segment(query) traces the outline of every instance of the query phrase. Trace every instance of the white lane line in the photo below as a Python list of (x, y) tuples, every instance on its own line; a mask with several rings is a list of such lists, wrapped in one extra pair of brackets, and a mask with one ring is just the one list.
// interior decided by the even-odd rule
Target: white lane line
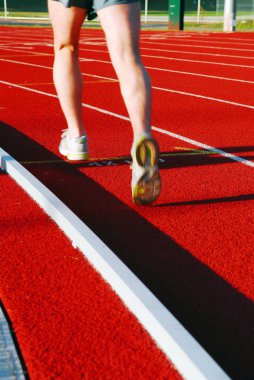
[[(235, 64), (222, 62), (218, 62), (201, 60), (186, 59), (173, 57), (168, 57), (157, 55), (150, 55), (142, 53), (142, 57), (152, 58), (159, 59), (163, 59), (167, 60), (184, 62), (199, 63), (204, 64), (217, 65), (235, 67), (240, 68), (238, 67), (245, 68), (249, 68), (254, 69), (254, 64), (253, 66), (240, 64)], [(92, 49), (81, 49), (83, 48), (79, 49), (86, 52), (94, 52), (99, 53), (108, 54), (108, 51), (104, 50)], [(216, 56), (218, 55), (214, 55), (212, 56)], [(178, 52), (181, 53), (181, 51)]]
[[(241, 68), (247, 68), (254, 69), (254, 64), (253, 66), (249, 65), (237, 64), (221, 62), (207, 61), (203, 60), (183, 59), (185, 58), (168, 57), (155, 55), (151, 55), (145, 54), (142, 53), (142, 57), (168, 60), (173, 61), (196, 63), (214, 65), (234, 67)], [(80, 48), (80, 51), (102, 53), (108, 55), (108, 51), (106, 50), (90, 49), (84, 49)], [(37, 52), (33, 51), (35, 52), (31, 52), (31, 54), (37, 55), (52, 56), (54, 54)], [(15, 50), (11, 48), (4, 48), (3, 50), (14, 52)], [(82, 58), (79, 60), (85, 60), (89, 60), (89, 58)], [(105, 62), (102, 60), (96, 60), (99, 62)], [(215, 56), (219, 56), (217, 55), (212, 55)], [(239, 58), (238, 56), (235, 57)], [(181, 51), (178, 52), (181, 53)], [(203, 54), (206, 55), (208, 54)], [(231, 56), (226, 56), (229, 57)]]
[[(143, 51), (153, 51), (160, 52), (165, 53), (163, 52), (170, 53), (176, 53), (190, 55), (199, 55), (204, 56), (219, 57), (228, 58), (245, 59), (254, 60), (254, 57), (247, 56), (233, 55), (226, 54), (212, 53), (203, 52), (187, 51), (182, 50), (164, 49), (155, 49), (157, 48), (142, 47), (141, 45), (140, 50)], [(91, 51), (105, 53), (109, 52), (106, 50), (97, 50), (81, 48), (80, 50), (85, 51)], [(90, 44), (92, 45), (96, 45), (96, 44)], [(102, 46), (98, 44), (97, 45), (98, 46)]]
[(204, 52), (187, 51), (179, 50), (161, 49), (149, 48), (141, 48), (141, 50), (156, 51), (160, 52), (175, 53), (190, 55), (197, 55), (206, 56), (217, 57), (230, 58), (245, 59), (254, 60), (254, 57), (245, 56), (235, 55), (217, 54), (213, 53), (215, 54)]
[[(250, 84), (254, 84), (254, 81), (244, 80), (241, 79), (224, 77), (205, 74), (196, 73), (183, 71), (175, 70), (160, 68), (156, 67), (146, 66), (147, 69), (157, 71), (170, 72), (178, 74), (194, 76), (207, 78), (216, 79), (235, 82), (245, 83)], [(52, 66), (48, 66), (19, 61), (10, 59), (0, 58), (0, 61), (30, 66), (52, 70)], [(101, 76), (93, 74), (84, 73), (81, 75), (86, 76), (97, 77), (97, 78), (115, 81), (119, 81), (115, 78)], [(111, 61), (106, 61), (91, 59), (81, 58), (80, 60), (82, 61), (106, 63), (111, 65)], [(165, 91), (167, 90), (166, 88)]]
[(203, 64), (216, 65), (221, 66), (225, 66), (241, 68), (247, 68), (254, 69), (254, 65), (252, 66), (248, 65), (236, 64), (220, 62), (197, 60), (186, 59), (169, 57), (153, 55), (150, 55), (142, 54), (142, 57), (153, 58), (161, 60), (162, 59), (174, 61), (186, 62)]
[[(0, 47), (0, 51), (7, 51), (12, 53), (15, 52), (21, 53), (23, 51), (23, 47), (21, 48), (15, 48), (15, 49), (10, 47), (6, 48), (8, 47)], [(24, 51), (24, 53), (28, 53), (27, 56), (31, 55), (34, 56), (51, 56), (54, 54), (45, 53), (41, 52), (31, 51), (28, 52)], [(22, 55), (18, 55), (19, 58)]]
[[(146, 68), (150, 70), (168, 72), (179, 74), (194, 76), (207, 78), (216, 79), (243, 83), (254, 84), (254, 81), (245, 80), (241, 79), (225, 77), (212, 75), (189, 72), (177, 70), (168, 69), (148, 66), (146, 64)], [(111, 64), (111, 62), (109, 61), (85, 58), (81, 58), (80, 61), (92, 61), (102, 63)], [(82, 74), (84, 75), (88, 75), (87, 72), (86, 74)], [(0, 60), (4, 60), (5, 59), (0, 59)]]
[[(27, 66), (31, 66), (41, 68), (52, 70), (54, 69), (50, 66), (48, 66), (36, 64), (25, 62), (15, 60), (11, 59), (0, 58), (0, 61), (11, 63), (13, 63)], [(29, 55), (26, 57), (30, 57)]]
[[(216, 35), (212, 35), (212, 37), (210, 33), (200, 33), (193, 32), (176, 34), (175, 32), (164, 32), (160, 34), (141, 34), (141, 40), (149, 40), (154, 39), (155, 41), (159, 39), (165, 40), (172, 40), (170, 39), (181, 41), (186, 40), (191, 42), (195, 41), (196, 42), (200, 42), (233, 44), (233, 43), (240, 44), (241, 46), (245, 44), (250, 45), (254, 45), (253, 39), (247, 38), (231, 38), (225, 39), (225, 37), (220, 37)], [(1, 31), (0, 29), (0, 34), (2, 38), (8, 38), (13, 40), (13, 35), (16, 38), (25, 38), (28, 42), (31, 38), (30, 34), (22, 31), (18, 31), (18, 33), (14, 34), (13, 31), (10, 35), (6, 34), (7, 30)], [(101, 39), (106, 39), (102, 36), (94, 37), (94, 34), (89, 32), (88, 30), (84, 30), (84, 36), (82, 33), (81, 38), (86, 39), (86, 38)], [(52, 29), (46, 30), (46, 28), (43, 32), (45, 37), (47, 36), (52, 39)], [(38, 34), (31, 37), (41, 39), (41, 35)], [(204, 39), (204, 37), (208, 37), (208, 39)], [(199, 39), (193, 39), (193, 37), (197, 38)]]
[[(200, 45), (188, 44), (174, 43), (170, 43), (156, 42), (156, 45), (171, 46), (178, 46), (194, 48), (214, 49), (219, 50), (238, 51), (250, 52), (254, 52), (254, 49), (248, 49), (236, 48), (222, 47), (207, 45)], [(153, 44), (153, 42), (148, 42), (142, 41), (146, 44)], [(213, 43), (213, 41), (210, 41), (210, 43)]]
[(197, 94), (181, 91), (163, 88), (155, 86), (152, 87), (152, 88), (157, 90), (167, 92), (174, 93), (182, 95), (194, 97), (203, 99), (207, 100), (211, 100), (213, 101), (222, 103), (236, 106), (245, 108), (254, 109), (254, 106), (226, 100), (221, 99), (212, 97), (205, 96)]
[(209, 38), (209, 40), (205, 40), (210, 43), (216, 41), (217, 39), (218, 43), (228, 43), (241, 41), (238, 43), (249, 41), (250, 44), (254, 44), (253, 42), (253, 38), (240, 38), (232, 37), (232, 35), (226, 34), (222, 37), (218, 36), (218, 32), (211, 35), (211, 33), (205, 33), (193, 32), (185, 33), (181, 32), (180, 34), (173, 32), (172, 33), (168, 32), (164, 32), (164, 34), (145, 34), (141, 35), (141, 39), (151, 39), (155, 38), (155, 40), (158, 38), (164, 40), (166, 36), (166, 40), (168, 39), (172, 39), (174, 38), (179, 40), (180, 41), (183, 39), (187, 39), (192, 42), (193, 37), (202, 39), (204, 36)]
[[(156, 86), (152, 86), (152, 88), (157, 90), (162, 91), (179, 94), (182, 95), (191, 96), (208, 100), (210, 100), (218, 102), (237, 106), (245, 108), (254, 109), (254, 106), (226, 100), (201, 95), (182, 91), (169, 89)], [(30, 66), (34, 66), (42, 68), (44, 68), (52, 70), (52, 68), (48, 66), (38, 65), (23, 62), (1, 59), (0, 57), (0, 61), (4, 61), (16, 63)], [(114, 78), (85, 73), (83, 76), (89, 76), (102, 79), (113, 81), (118, 81)], [(233, 80), (235, 79), (218, 77), (214, 77), (212, 78), (217, 78), (235, 81)], [(244, 83), (251, 83), (253, 84), (254, 82), (250, 81), (244, 81)], [(187, 74), (192, 75), (189, 73), (184, 72), (184, 74)], [(238, 81), (242, 82), (242, 80), (234, 80)], [(160, 69), (163, 70), (164, 72), (164, 69)], [(154, 69), (156, 68), (151, 68)]]
[(167, 69), (154, 67), (146, 66), (147, 69), (152, 70), (168, 72), (172, 72), (173, 73), (187, 75), (201, 77), (215, 79), (223, 80), (228, 81), (244, 83), (254, 84), (254, 81), (244, 80), (235, 78), (231, 78), (219, 76), (210, 75), (206, 74), (202, 74), (198, 73), (188, 72), (176, 70)]
[[(247, 166), (254, 167), (254, 162), (245, 159), (226, 152), (222, 150), (213, 147), (202, 143), (197, 141), (163, 129), (152, 126), (152, 129), (158, 132), (163, 134), (168, 135), (176, 139), (184, 141), (189, 143), (192, 145), (197, 146), (203, 148), (239, 163)], [(0, 83), (12, 87), (20, 88), (20, 89), (47, 96), (55, 98), (59, 98), (57, 95), (38, 90), (37, 90), (20, 85), (18, 85), (8, 82), (0, 80)], [(107, 110), (84, 103), (82, 103), (82, 106), (99, 112), (108, 115), (130, 122), (130, 118)], [(229, 103), (232, 105), (238, 105), (240, 104), (235, 104)], [(190, 93), (186, 95), (191, 95)], [(182, 93), (185, 95), (187, 94)], [(243, 106), (245, 105), (240, 105)]]
[[(205, 39), (199, 38), (201, 39), (185, 38), (185, 37), (180, 39), (181, 43), (183, 41), (198, 42), (211, 44), (209, 43), (215, 44), (219, 44), (232, 45), (230, 46), (237, 45), (243, 46), (245, 45), (249, 46), (254, 45), (254, 43), (245, 42), (247, 43), (239, 42), (230, 42), (229, 40), (225, 41), (215, 41), (213, 38), (209, 39)], [(157, 43), (156, 38), (153, 42), (150, 38), (147, 42), (145, 38), (142, 38), (141, 41), (145, 43), (151, 43), (157, 45), (171, 45), (171, 42), (166, 42), (171, 40), (175, 42), (175, 41), (179, 42), (179, 37), (175, 37), (175, 39), (172, 35), (171, 37), (166, 38), (165, 42), (158, 42)], [(225, 48), (222, 46), (218, 46), (218, 48)], [(175, 44), (178, 45), (178, 44), (179, 43)], [(216, 46), (213, 47), (216, 48)], [(186, 45), (189, 46), (191, 45)]]
[(43, 209), (56, 223), (60, 228), (83, 254), (92, 265), (111, 286), (129, 309), (138, 319), (144, 327), (186, 380), (229, 380), (228, 376), (189, 333), (179, 322), (150, 291), (108, 247), (74, 213), (26, 169), (16, 161), (6, 152), (0, 148), (0, 165)]

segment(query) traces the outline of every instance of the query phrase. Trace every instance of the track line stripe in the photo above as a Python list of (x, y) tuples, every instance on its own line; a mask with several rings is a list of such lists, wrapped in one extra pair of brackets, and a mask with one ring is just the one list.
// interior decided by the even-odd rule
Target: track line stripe
[(249, 68), (254, 69), (254, 66), (246, 65), (244, 65), (220, 62), (209, 61), (195, 60), (188, 59), (178, 58), (169, 57), (153, 55), (148, 55), (142, 54), (142, 57), (153, 58), (157, 59), (161, 59), (177, 61), (184, 62), (197, 63), (215, 65), (226, 66), (235, 67), (240, 68), (238, 67), (245, 68)]
[(134, 314), (157, 343), (162, 350), (173, 363), (186, 380), (199, 380), (230, 379), (227, 375), (190, 334), (184, 328), (176, 319), (144, 285), (94, 233), (62, 202), (27, 170), (10, 156), (7, 152), (0, 148), (0, 165), (43, 209), (55, 222), (87, 259), (113, 288), (129, 309)]
[(204, 52), (186, 51), (164, 49), (146, 48), (141, 48), (141, 50), (145, 50), (162, 52), (171, 53), (177, 53), (189, 55), (196, 55), (207, 56), (218, 57), (229, 58), (244, 59), (248, 59), (253, 60), (254, 58), (254, 57), (246, 56), (242, 56), (222, 54), (210, 53)]
[[(142, 52), (142, 57), (152, 58), (159, 59), (163, 59), (168, 60), (185, 62), (198, 63), (204, 64), (217, 65), (235, 67), (240, 68), (238, 67), (245, 68), (249, 68), (254, 69), (254, 66), (238, 64), (227, 63), (221, 62), (207, 61), (186, 59), (173, 57), (168, 57), (155, 55), (151, 55), (143, 54)], [(101, 53), (109, 55), (107, 50), (89, 49), (82, 49), (81, 47), (80, 51), (91, 52)], [(30, 50), (30, 53), (35, 55), (49, 56), (53, 56), (53, 54), (47, 53), (41, 53), (31, 52)], [(3, 50), (14, 51), (12, 48), (7, 49), (7, 48)], [(178, 52), (181, 53), (181, 51)], [(239, 58), (238, 55), (237, 58)], [(213, 55), (216, 56), (218, 55)], [(229, 57), (231, 56), (226, 56)]]
[(166, 72), (170, 72), (174, 73), (179, 74), (194, 76), (207, 78), (216, 79), (228, 81), (237, 82), (243, 83), (254, 84), (254, 81), (244, 80), (241, 79), (224, 77), (211, 75), (205, 74), (196, 73), (183, 71), (167, 69), (162, 68), (158, 68), (154, 67), (146, 66), (147, 69), (152, 70), (162, 71)]
[(212, 97), (205, 96), (197, 94), (181, 91), (163, 88), (155, 86), (154, 86), (151, 88), (158, 90), (183, 95), (195, 97), (207, 100), (210, 100), (218, 102), (232, 105), (245, 108), (254, 109), (254, 106), (230, 101)]
[[(151, 70), (167, 72), (171, 72), (173, 73), (187, 75), (201, 77), (215, 79), (223, 80), (227, 81), (238, 82), (243, 83), (254, 84), (254, 81), (244, 80), (241, 79), (224, 77), (205, 74), (196, 73), (183, 71), (160, 68), (156, 67), (146, 66), (147, 69)], [(23, 65), (36, 67), (48, 69), (52, 70), (52, 67), (46, 66), (45, 65), (33, 64), (28, 62), (24, 62), (2, 58), (0, 58), (0, 61), (5, 62), (14, 63)], [(111, 62), (109, 61), (103, 61), (101, 60), (81, 58), (80, 61), (87, 61), (98, 62), (102, 63), (111, 64)], [(117, 79), (116, 79), (100, 76), (93, 74), (84, 73), (82, 75), (98, 77), (103, 79), (114, 80), (112, 81), (117, 81)]]
[[(245, 159), (226, 152), (208, 145), (201, 143), (197, 141), (180, 135), (163, 129), (152, 126), (152, 129), (160, 133), (168, 135), (176, 139), (181, 140), (187, 142), (192, 145), (200, 147), (203, 149), (206, 149), (212, 152), (228, 158), (239, 163), (243, 164), (247, 166), (254, 167), (254, 162)], [(129, 117), (125, 116), (87, 104), (83, 103), (82, 102), (82, 106), (99, 112), (105, 114), (127, 121), (131, 121)], [(39, 94), (44, 95), (51, 97), (58, 98), (58, 95), (52, 94), (42, 91), (29, 88), (8, 82), (0, 80), (0, 84), (1, 83), (5, 85), (14, 87)], [(235, 105), (239, 105), (231, 102), (229, 104)], [(192, 94), (183, 93), (181, 94), (188, 95)], [(252, 106), (247, 106), (248, 109)]]
[[(254, 69), (254, 64), (253, 66), (247, 65), (227, 63), (222, 62), (206, 61), (199, 60), (187, 59), (172, 57), (168, 57), (157, 55), (153, 55), (143, 54), (142, 52), (142, 57), (150, 58), (161, 59), (176, 61), (186, 62), (197, 63), (215, 65), (228, 66), (233, 67), (249, 68)], [(80, 49), (80, 50), (92, 52), (108, 54), (109, 53), (105, 50), (91, 49)], [(178, 52), (181, 53), (181, 51)]]
[[(171, 46), (175, 46), (180, 47), (178, 46), (194, 48), (211, 49), (222, 50), (235, 51), (254, 52), (254, 49), (246, 49), (231, 47), (233, 48), (227, 47), (216, 46), (206, 45), (202, 45), (186, 44), (182, 44), (178, 42), (176, 43), (172, 43), (156, 42), (156, 45)], [(153, 41), (142, 41), (143, 43), (148, 44), (153, 44)], [(170, 49), (169, 51), (171, 51)], [(211, 41), (210, 42), (211, 44)], [(213, 44), (213, 41), (212, 42)]]

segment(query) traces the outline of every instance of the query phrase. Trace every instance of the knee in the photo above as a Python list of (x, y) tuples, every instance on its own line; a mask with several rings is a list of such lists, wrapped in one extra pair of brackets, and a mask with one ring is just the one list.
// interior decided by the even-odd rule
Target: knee
[(59, 41), (55, 41), (54, 46), (55, 53), (61, 52), (63, 51), (68, 52), (71, 54), (77, 54), (78, 52), (78, 43), (74, 43), (73, 41), (69, 40), (63, 40)]
[(140, 55), (138, 54), (126, 52), (123, 52), (116, 54), (113, 56), (111, 56), (112, 63), (115, 68), (117, 72), (122, 72), (135, 71), (139, 69), (143, 66)]

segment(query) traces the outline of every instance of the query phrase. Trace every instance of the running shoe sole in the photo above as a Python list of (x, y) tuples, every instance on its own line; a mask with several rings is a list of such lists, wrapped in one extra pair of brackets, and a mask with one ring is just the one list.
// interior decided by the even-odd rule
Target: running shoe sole
[(158, 170), (159, 152), (159, 147), (157, 141), (152, 138), (146, 138), (137, 145), (135, 153), (135, 158), (138, 165), (144, 168), (144, 173), (135, 185), (132, 191), (133, 195), (133, 200), (135, 204), (140, 205), (145, 205), (153, 203), (158, 197), (161, 191), (161, 178)]
[[(68, 142), (68, 137), (66, 129), (62, 135), (59, 147), (59, 152), (64, 156), (70, 161), (79, 161), (88, 160), (89, 158), (88, 152), (86, 151), (87, 147), (87, 140), (85, 136), (83, 136), (83, 142), (80, 143), (79, 141), (72, 143), (74, 142)], [(68, 144), (73, 144), (72, 148), (68, 146), (70, 145)], [(82, 145), (86, 146), (86, 150), (83, 146)]]
[(59, 152), (64, 156), (70, 161), (82, 161), (90, 159), (88, 153), (75, 153), (77, 154), (72, 153), (68, 153), (66, 150), (59, 148)]

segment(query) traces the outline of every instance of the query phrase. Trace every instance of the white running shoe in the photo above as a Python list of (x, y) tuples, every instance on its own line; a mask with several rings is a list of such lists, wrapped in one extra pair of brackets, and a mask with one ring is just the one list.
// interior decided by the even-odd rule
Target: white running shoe
[(62, 135), (59, 147), (59, 152), (69, 160), (73, 161), (88, 160), (89, 156), (88, 155), (88, 150), (87, 137), (85, 136), (77, 137), (73, 139), (70, 139), (69, 136), (68, 130), (64, 130)]
[(159, 147), (157, 141), (148, 133), (143, 133), (139, 138), (134, 141), (131, 151), (132, 159), (132, 184), (131, 182), (133, 202), (138, 205), (145, 205), (153, 203), (157, 198), (161, 191), (161, 179), (158, 168), (159, 152)]

